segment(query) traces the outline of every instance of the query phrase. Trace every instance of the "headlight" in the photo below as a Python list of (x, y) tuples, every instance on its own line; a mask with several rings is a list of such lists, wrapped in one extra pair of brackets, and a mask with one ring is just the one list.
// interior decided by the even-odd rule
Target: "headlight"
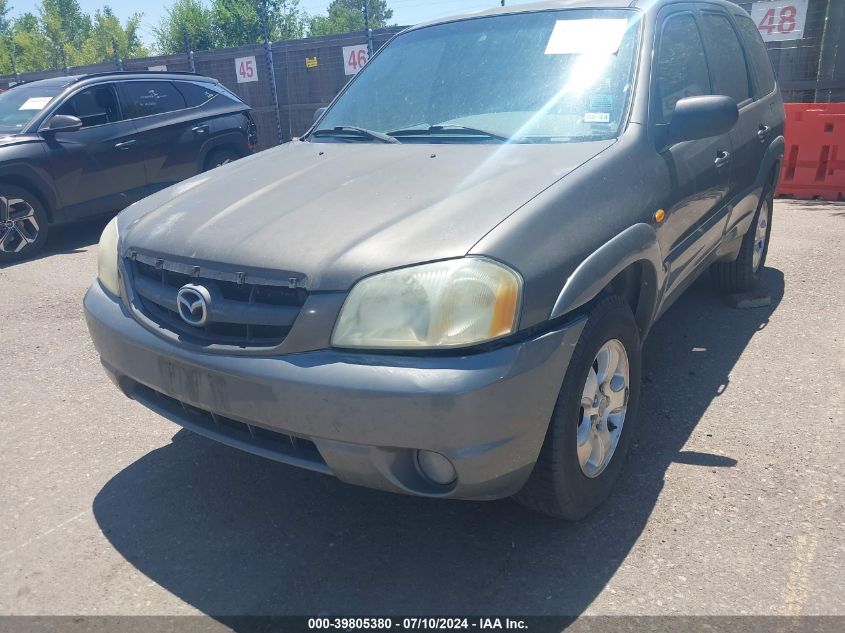
[(99, 244), (97, 261), (98, 265), (98, 277), (103, 286), (111, 293), (116, 296), (120, 297), (120, 288), (118, 274), (118, 237), (117, 218), (113, 218), (107, 225), (103, 231)]
[(465, 346), (508, 335), (516, 329), (521, 290), (521, 279), (516, 272), (497, 262), (480, 258), (465, 258), (420, 265), (379, 274), (362, 280), (353, 287), (342, 309), (332, 337), (332, 345), (339, 347), (397, 349), (416, 348), (435, 348)]

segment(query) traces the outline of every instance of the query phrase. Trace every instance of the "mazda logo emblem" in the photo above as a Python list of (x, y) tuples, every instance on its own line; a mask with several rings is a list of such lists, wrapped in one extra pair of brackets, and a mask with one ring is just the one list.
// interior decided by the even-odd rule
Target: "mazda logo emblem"
[(177, 311), (182, 320), (189, 325), (196, 327), (202, 327), (207, 324), (210, 301), (210, 294), (208, 289), (200, 285), (188, 284), (179, 289), (177, 296)]

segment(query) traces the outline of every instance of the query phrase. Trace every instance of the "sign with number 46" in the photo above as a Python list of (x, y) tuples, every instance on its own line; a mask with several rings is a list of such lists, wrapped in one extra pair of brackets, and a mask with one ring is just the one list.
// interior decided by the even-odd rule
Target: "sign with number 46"
[(752, 6), (751, 15), (765, 41), (779, 41), (803, 39), (808, 6), (808, 0), (768, 0), (755, 2)]
[(344, 60), (344, 67), (345, 75), (356, 75), (360, 70), (368, 61), (368, 49), (366, 45), (351, 46), (343, 47), (342, 52)]

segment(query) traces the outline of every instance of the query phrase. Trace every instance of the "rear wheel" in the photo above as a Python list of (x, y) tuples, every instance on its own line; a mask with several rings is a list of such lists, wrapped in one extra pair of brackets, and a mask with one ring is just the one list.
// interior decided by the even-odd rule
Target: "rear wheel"
[(619, 475), (636, 426), (640, 384), (641, 348), (637, 325), (627, 302), (616, 296), (610, 296), (599, 301), (591, 310), (567, 371), (540, 455), (531, 476), (525, 486), (516, 496), (516, 500), (534, 510), (556, 517), (574, 520), (585, 517), (608, 497)]
[(206, 160), (205, 171), (207, 171), (226, 164), (236, 161), (239, 157), (236, 153), (229, 150), (214, 150), (208, 157)]
[(751, 225), (743, 239), (739, 255), (736, 260), (729, 262), (716, 262), (711, 268), (711, 277), (718, 290), (730, 294), (746, 292), (754, 288), (759, 281), (767, 258), (772, 222), (773, 195), (770, 191), (765, 193), (759, 205)]
[(14, 261), (35, 255), (42, 249), (47, 237), (48, 225), (46, 212), (37, 197), (27, 190), (13, 185), (0, 184), (0, 263)]

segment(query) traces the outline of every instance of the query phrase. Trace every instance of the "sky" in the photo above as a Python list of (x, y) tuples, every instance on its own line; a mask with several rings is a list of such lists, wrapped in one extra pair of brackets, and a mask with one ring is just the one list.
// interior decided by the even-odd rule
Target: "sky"
[[(410, 25), (423, 21), (466, 11), (477, 10), (499, 5), (501, 0), (388, 0), (388, 6), (394, 10), (393, 22), (402, 25)], [(171, 4), (171, 0), (78, 0), (83, 12), (92, 13), (107, 3), (123, 21), (135, 12), (144, 14), (141, 33), (145, 43), (150, 44), (155, 40), (152, 29), (166, 13), (165, 8)], [(28, 11), (35, 12), (38, 5), (38, 0), (9, 0), (12, 7), (11, 15), (15, 16)], [(330, 0), (300, 0), (300, 8), (311, 14), (325, 13)], [(507, 0), (507, 4), (523, 4), (532, 0)]]

